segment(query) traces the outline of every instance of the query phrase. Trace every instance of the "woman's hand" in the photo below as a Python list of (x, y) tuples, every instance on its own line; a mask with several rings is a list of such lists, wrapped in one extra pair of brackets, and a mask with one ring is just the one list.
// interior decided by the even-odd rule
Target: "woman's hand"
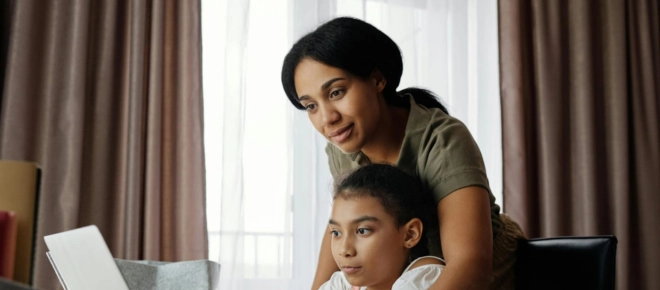
[(489, 195), (485, 188), (473, 186), (460, 189), (443, 198), (438, 204), (438, 214), (442, 249), (446, 263), (445, 269), (430, 289), (489, 289), (492, 277), (492, 271), (493, 239)]

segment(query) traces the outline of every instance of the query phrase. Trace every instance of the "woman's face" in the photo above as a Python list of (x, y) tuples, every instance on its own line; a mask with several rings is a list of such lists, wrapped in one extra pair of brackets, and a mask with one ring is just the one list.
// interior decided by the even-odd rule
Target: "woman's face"
[(386, 212), (378, 200), (372, 197), (363, 197), (346, 199), (339, 197), (334, 201), (329, 226), (332, 235), (331, 246), (333, 257), (351, 285), (379, 289), (390, 289), (392, 285), (401, 274), (409, 252), (405, 247), (406, 239), (406, 230), (397, 228), (394, 218)]
[(297, 67), (294, 76), (295, 87), (301, 103), (306, 109), (310, 120), (315, 128), (330, 142), (346, 153), (352, 153), (360, 151), (370, 140), (378, 125), (384, 112), (382, 111), (384, 99), (378, 96), (384, 87), (384, 80), (373, 77), (365, 79), (353, 75), (335, 67), (329, 66), (317, 61), (305, 58)]

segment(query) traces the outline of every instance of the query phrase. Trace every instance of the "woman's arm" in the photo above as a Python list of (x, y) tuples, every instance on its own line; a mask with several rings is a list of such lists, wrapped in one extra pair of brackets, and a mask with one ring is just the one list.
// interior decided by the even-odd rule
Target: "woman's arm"
[(442, 273), (430, 289), (434, 290), (447, 289), (488, 289), (491, 283), (492, 271), (492, 263), (493, 241), (489, 195), (487, 191), (481, 187), (472, 186), (457, 190), (444, 198), (438, 203), (438, 216), (440, 229), (441, 243), (446, 265)]
[(332, 256), (331, 247), (331, 235), (328, 229), (324, 235), (319, 256), (319, 259), (317, 268), (312, 287), (312, 290), (318, 290), (322, 284), (329, 280), (334, 272), (339, 271), (339, 268), (334, 260)]

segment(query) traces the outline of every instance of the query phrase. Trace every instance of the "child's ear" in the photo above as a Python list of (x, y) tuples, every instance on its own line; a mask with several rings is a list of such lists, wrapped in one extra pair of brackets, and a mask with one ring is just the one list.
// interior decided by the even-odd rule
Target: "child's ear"
[(378, 92), (382, 92), (384, 89), (387, 83), (387, 81), (385, 77), (378, 69), (374, 69), (371, 74), (371, 79), (374, 84), (376, 87)]
[(415, 246), (419, 242), (422, 237), (423, 227), (421, 220), (417, 218), (412, 218), (404, 227), (406, 233), (404, 243), (404, 247), (411, 248)]

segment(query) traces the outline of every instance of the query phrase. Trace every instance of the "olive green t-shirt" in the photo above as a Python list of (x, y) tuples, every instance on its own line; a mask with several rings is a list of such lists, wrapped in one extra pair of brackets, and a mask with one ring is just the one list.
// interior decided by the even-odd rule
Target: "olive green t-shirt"
[[(429, 215), (432, 220), (431, 225), (427, 225), (429, 241), (428, 246), (431, 255), (442, 256), (437, 220), (437, 203), (452, 192), (465, 187), (474, 186), (484, 187), (489, 193), (490, 198), (493, 232), (494, 236), (501, 227), (499, 214), (500, 208), (495, 202), (495, 198), (490, 189), (482, 156), (478, 147), (466, 126), (459, 120), (448, 115), (436, 108), (427, 108), (417, 104), (410, 95), (406, 95), (410, 100), (410, 109), (405, 134), (399, 156), (395, 166), (412, 175), (419, 177), (421, 181), (427, 188), (435, 204), (428, 207)], [(369, 159), (362, 152), (352, 153), (345, 153), (329, 142), (325, 148), (329, 159), (330, 170), (335, 179), (359, 167), (370, 163)]]

